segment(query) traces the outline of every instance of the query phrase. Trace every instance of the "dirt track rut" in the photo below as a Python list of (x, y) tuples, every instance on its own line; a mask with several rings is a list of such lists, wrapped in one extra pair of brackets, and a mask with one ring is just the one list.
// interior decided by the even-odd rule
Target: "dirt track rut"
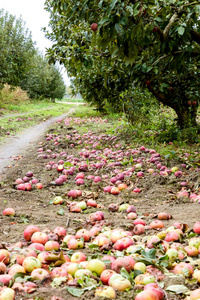
[(66, 113), (61, 115), (40, 123), (23, 131), (15, 136), (12, 136), (5, 140), (0, 144), (0, 175), (4, 174), (6, 166), (7, 167), (13, 163), (13, 157), (22, 156), (26, 152), (30, 150), (31, 144), (35, 143), (44, 133), (50, 125), (57, 121), (59, 119), (63, 119), (69, 115), (74, 111), (74, 108), (72, 108)]

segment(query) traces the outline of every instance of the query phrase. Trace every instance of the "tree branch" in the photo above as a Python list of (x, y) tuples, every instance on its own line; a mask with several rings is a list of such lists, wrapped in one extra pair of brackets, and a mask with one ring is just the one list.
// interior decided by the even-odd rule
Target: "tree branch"
[(168, 99), (164, 93), (155, 91), (152, 85), (148, 85), (148, 88), (151, 93), (162, 103), (165, 105), (166, 105), (170, 107), (174, 108), (172, 104), (172, 102), (168, 101)]
[(198, 42), (196, 43), (200, 44), (200, 33), (196, 32), (198, 31), (192, 30), (191, 31), (191, 35), (195, 42)]
[(170, 19), (168, 24), (163, 31), (163, 39), (166, 40), (169, 34), (169, 32), (171, 28), (176, 21), (177, 17), (178, 19), (178, 14), (176, 11)]

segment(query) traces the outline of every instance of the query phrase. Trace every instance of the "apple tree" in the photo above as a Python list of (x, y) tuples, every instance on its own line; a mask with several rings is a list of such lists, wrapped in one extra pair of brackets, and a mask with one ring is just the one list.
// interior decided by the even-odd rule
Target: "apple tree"
[[(172, 108), (176, 112), (178, 125), (182, 127), (197, 126), (197, 111), (199, 103), (200, 91), (200, 7), (199, 1), (187, 0), (153, 0), (147, 1), (123, 0), (81, 0), (77, 1), (71, 0), (45, 0), (46, 8), (51, 14), (50, 26), (52, 30), (45, 35), (55, 43), (47, 54), (50, 60), (57, 60), (64, 64), (70, 75), (74, 77), (76, 84), (81, 90), (87, 80), (93, 87), (96, 82), (100, 95), (102, 84), (109, 93), (109, 82), (114, 81), (116, 94), (122, 92), (124, 80), (124, 90), (130, 89), (133, 85), (149, 91), (163, 104)], [(92, 93), (90, 87), (85, 93)], [(121, 88), (118, 82), (122, 83)]]
[(31, 33), (25, 28), (25, 24), (21, 18), (17, 19), (15, 16), (11, 15), (3, 10), (0, 10), (0, 84), (2, 88), (5, 83), (15, 86), (20, 86), (21, 81), (26, 78), (26, 74), (28, 70), (32, 67), (32, 62), (31, 58), (35, 52), (34, 44), (32, 40)]

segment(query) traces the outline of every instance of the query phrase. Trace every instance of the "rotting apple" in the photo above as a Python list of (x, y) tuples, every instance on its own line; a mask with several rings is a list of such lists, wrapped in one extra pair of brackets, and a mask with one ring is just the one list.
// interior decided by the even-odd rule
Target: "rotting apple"
[(30, 275), (32, 280), (34, 281), (35, 280), (39, 280), (41, 281), (45, 279), (50, 277), (50, 275), (47, 270), (46, 270), (42, 268), (36, 268), (38, 269), (34, 269), (31, 273), (31, 275)]
[(113, 287), (109, 286), (99, 286), (101, 287), (97, 287), (95, 291), (95, 297), (102, 297), (110, 299), (112, 299), (116, 298), (116, 293)]

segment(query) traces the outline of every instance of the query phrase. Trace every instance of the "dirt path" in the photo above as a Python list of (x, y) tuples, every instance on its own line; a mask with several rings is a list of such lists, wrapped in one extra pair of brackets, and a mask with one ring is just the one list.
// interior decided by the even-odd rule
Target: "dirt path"
[(86, 103), (84, 102), (66, 102), (60, 101), (56, 101), (56, 103), (58, 103), (63, 104), (61, 103), (66, 104), (82, 105), (86, 105)]
[(30, 148), (31, 144), (35, 143), (44, 133), (44, 132), (48, 127), (59, 119), (63, 119), (73, 112), (75, 108), (71, 108), (68, 112), (59, 116), (50, 119), (25, 130), (13, 137), (10, 137), (2, 142), (0, 145), (0, 175), (4, 173), (5, 173), (5, 168), (10, 165), (13, 161), (13, 157), (21, 156), (28, 151), (30, 151)]

